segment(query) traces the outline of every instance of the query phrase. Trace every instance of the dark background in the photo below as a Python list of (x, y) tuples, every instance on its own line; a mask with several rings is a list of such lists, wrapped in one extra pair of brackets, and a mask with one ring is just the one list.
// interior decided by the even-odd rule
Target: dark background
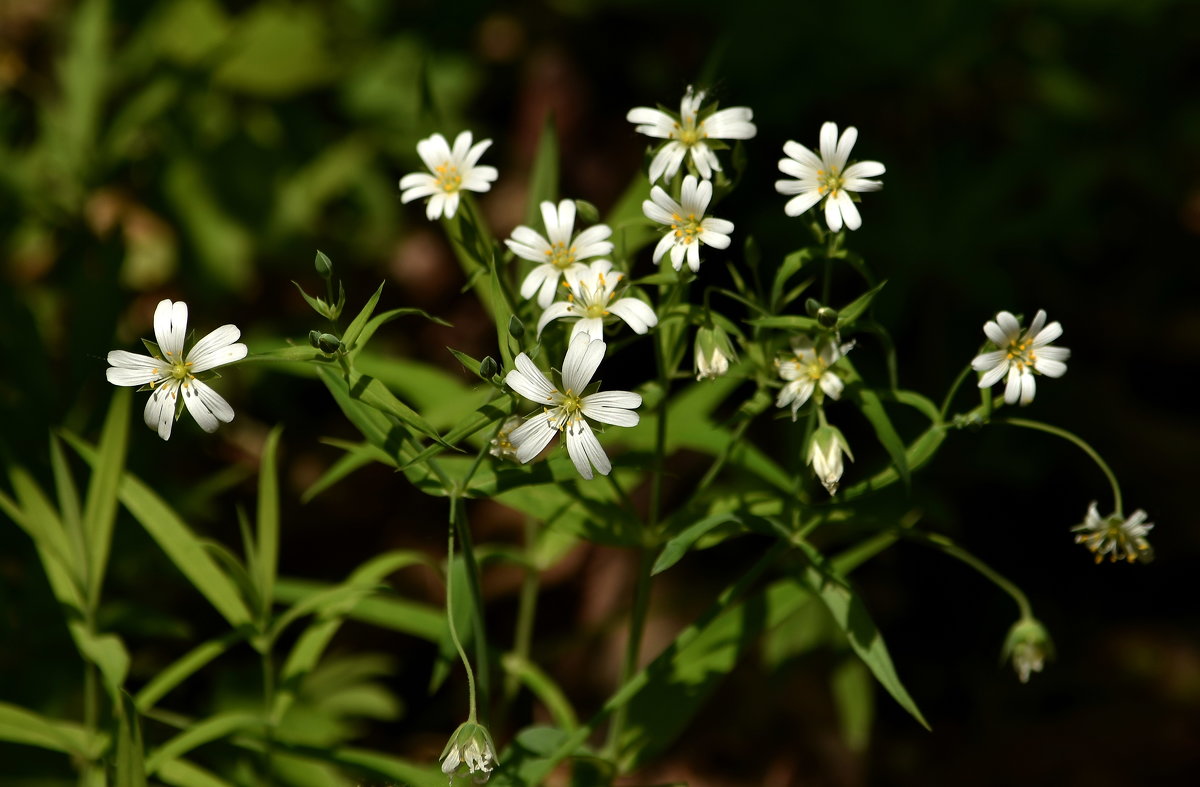
[[(977, 434), (955, 433), (913, 486), (927, 525), (947, 532), (1025, 589), (1056, 642), (1057, 657), (1025, 687), (996, 658), (1015, 609), (990, 585), (958, 564), (915, 545), (899, 545), (856, 575), (905, 682), (935, 730), (927, 734), (881, 694), (870, 749), (856, 756), (840, 741), (827, 686), (832, 655), (816, 653), (768, 670), (751, 658), (733, 674), (686, 737), (638, 783), (684, 779), (700, 785), (1001, 784), (1187, 784), (1200, 768), (1200, 644), (1191, 561), (1200, 554), (1193, 499), (1200, 433), (1189, 373), (1200, 359), (1200, 101), (1200, 5), (1159, 1), (767, 3), (474, 3), (112, 2), (105, 47), (88, 49), (79, 17), (98, 3), (4, 0), (0, 23), (0, 448), (47, 479), (46, 430), (60, 425), (94, 436), (109, 400), (103, 358), (110, 348), (136, 348), (159, 298), (186, 299), (199, 332), (233, 320), (256, 351), (318, 327), (288, 280), (318, 291), (310, 260), (318, 247), (335, 259), (355, 309), (382, 277), (389, 305), (420, 305), (456, 323), (455, 332), (416, 324), (386, 337), (392, 349), (456, 368), (444, 345), (484, 355), (492, 332), (468, 296), (439, 230), (398, 199), (397, 178), (418, 167), (414, 142), (435, 130), (496, 139), (486, 158), (502, 176), (481, 204), (499, 237), (524, 218), (524, 181), (545, 113), (553, 110), (563, 149), (561, 192), (609, 208), (642, 164), (645, 142), (623, 118), (630, 106), (676, 105), (688, 83), (704, 84), (724, 106), (752, 106), (758, 128), (743, 183), (718, 214), (736, 222), (735, 247), (753, 233), (769, 261), (806, 242), (802, 223), (786, 218), (772, 186), (785, 139), (813, 146), (823, 120), (859, 128), (856, 156), (886, 163), (885, 190), (862, 201), (863, 227), (847, 241), (889, 283), (875, 304), (898, 346), (902, 384), (938, 399), (980, 343), (982, 323), (1001, 309), (1049, 312), (1073, 353), (1065, 378), (1043, 381), (1028, 415), (1080, 433), (1110, 462), (1123, 484), (1127, 512), (1144, 507), (1155, 523), (1153, 565), (1096, 565), (1068, 533), (1093, 499), (1110, 506), (1105, 479), (1076, 448), (1046, 435), (996, 426)], [(262, 440), (271, 423), (287, 423), (284, 573), (334, 580), (385, 547), (442, 548), (444, 510), (384, 471), (367, 471), (305, 507), (295, 498), (337, 454), (315, 438), (346, 433), (317, 384), (246, 367), (220, 382), (239, 416), (211, 439), (184, 419), (167, 445), (137, 423), (130, 466), (214, 538), (235, 544), (232, 503), (249, 499)], [(40, 708), (75, 708), (77, 662), (23, 532), (0, 527), (0, 697)], [(562, 682), (583, 697), (601, 697), (616, 666), (615, 645), (586, 658), (560, 654), (562, 637), (594, 630), (626, 604), (629, 555), (597, 547), (574, 555), (561, 576), (549, 577), (540, 640)], [(432, 759), (455, 715), (453, 700), (430, 710), (422, 691), (431, 655), (406, 641), (351, 627), (345, 645), (393, 649), (408, 716), (371, 731), (371, 745)], [(133, 669), (135, 679), (217, 623), (137, 532), (124, 532), (106, 595), (127, 600), (152, 589), (174, 615), (195, 606), (177, 640)], [(686, 619), (687, 598), (719, 588), (722, 557), (704, 554), (667, 575), (656, 592), (655, 616), (666, 629)], [(144, 609), (113, 606), (111, 626), (136, 643), (166, 636)], [(512, 576), (487, 577), (501, 631), (514, 601)], [(481, 507), (482, 537), (512, 538), (514, 524), (502, 513)], [(422, 101), (422, 73), (432, 85), (437, 120)], [(431, 581), (407, 589), (436, 598)]]

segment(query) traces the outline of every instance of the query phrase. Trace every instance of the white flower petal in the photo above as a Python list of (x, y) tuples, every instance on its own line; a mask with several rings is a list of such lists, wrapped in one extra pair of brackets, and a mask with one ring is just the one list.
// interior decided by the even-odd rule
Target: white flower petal
[(861, 218), (858, 209), (853, 201), (845, 190), (840, 190), (835, 198), (841, 213), (841, 215), (846, 227), (850, 230), (856, 230), (861, 227)]
[(556, 285), (560, 272), (554, 265), (547, 263), (539, 265), (531, 270), (522, 282), (519, 292), (522, 298), (529, 299), (542, 288), (546, 280), (551, 279)]
[(819, 169), (826, 169), (834, 160), (837, 148), (837, 127), (836, 123), (830, 122), (824, 122), (820, 130), (819, 141), (819, 147), (821, 162)]
[(168, 440), (171, 434), (174, 421), (176, 393), (179, 384), (177, 380), (169, 380), (154, 390), (148, 399), (144, 412), (145, 424), (156, 431), (162, 440)]
[(862, 178), (872, 178), (880, 176), (886, 172), (884, 165), (877, 161), (859, 161), (845, 169), (843, 176), (847, 181)]
[(545, 326), (550, 322), (556, 319), (571, 316), (575, 316), (573, 303), (565, 301), (559, 301), (551, 304), (545, 309), (539, 319), (536, 331), (539, 339)]
[(1036, 354), (1039, 359), (1043, 359), (1057, 361), (1065, 361), (1070, 358), (1071, 352), (1068, 348), (1048, 346), (1039, 348)]
[[(657, 264), (662, 258), (668, 249), (675, 246), (672, 234), (668, 231), (660, 240), (656, 246), (652, 256), (652, 261)], [(676, 254), (672, 249), (672, 261), (675, 262)], [(675, 264), (676, 271), (680, 265)]]
[(841, 394), (844, 389), (844, 384), (840, 377), (831, 372), (827, 372), (820, 377), (820, 386), (827, 396), (835, 400), (839, 399)]
[(157, 343), (168, 361), (179, 361), (182, 357), (182, 352), (185, 339), (188, 312), (186, 304), (182, 301), (173, 303), (168, 299), (164, 299), (157, 305), (154, 317), (154, 328)]
[(839, 171), (843, 170), (858, 136), (857, 128), (849, 125), (843, 132), (838, 142), (832, 158), (826, 158), (827, 163)]
[(1022, 375), (1020, 370), (1017, 366), (1013, 365), (1009, 369), (1005, 392), (1005, 402), (1010, 405), (1017, 404), (1020, 397), (1022, 388), (1021, 379)]
[(569, 455), (583, 479), (590, 480), (594, 477), (590, 466), (595, 466), (596, 471), (603, 475), (608, 475), (611, 470), (611, 464), (601, 445), (588, 424), (581, 419), (567, 428), (565, 437)]
[[(812, 151), (796, 142), (790, 140), (784, 143), (783, 149), (786, 155), (808, 169), (807, 175), (798, 177), (815, 176), (817, 171), (824, 168), (824, 164), (820, 157)], [(779, 166), (782, 170), (782, 161)]]
[(1052, 378), (1057, 378), (1062, 376), (1066, 372), (1067, 368), (1066, 364), (1060, 361), (1049, 359), (1043, 356), (1038, 358), (1035, 362), (1034, 367), (1038, 372)]
[(1027, 368), (1022, 371), (1021, 378), (1021, 383), (1020, 404), (1023, 406), (1027, 405), (1033, 401), (1036, 390), (1036, 376)]
[(982, 389), (991, 387), (1002, 379), (1009, 372), (1009, 362), (1003, 357), (1005, 353), (1000, 353), (1001, 357), (1001, 361), (988, 370), (981, 378), (978, 383), (978, 387)]
[(580, 318), (572, 328), (569, 338), (569, 340), (574, 340), (577, 335), (581, 333), (587, 334), (594, 338), (602, 337), (604, 328), (602, 318)]
[(510, 432), (508, 438), (514, 449), (517, 460), (522, 463), (528, 463), (541, 452), (554, 436), (557, 430), (549, 425), (550, 414), (545, 411), (532, 417), (520, 426)]
[(562, 383), (565, 391), (578, 395), (587, 387), (604, 356), (605, 344), (602, 339), (581, 333), (572, 339), (563, 362), (562, 375)]
[(756, 135), (756, 127), (751, 121), (754, 113), (747, 107), (731, 107), (714, 113), (703, 121), (703, 130), (711, 137), (719, 139), (750, 139)]
[(532, 401), (544, 405), (553, 405), (561, 396), (544, 374), (525, 353), (520, 353), (513, 361), (517, 368), (509, 371), (505, 377), (505, 383), (511, 388)]
[[(1003, 333), (1004, 339), (1000, 344), (1016, 341), (1019, 337), (1021, 332), (1020, 325), (1015, 316), (1007, 311), (1001, 311), (996, 318), (996, 323)], [(985, 332), (988, 330), (985, 325)]]
[(600, 422), (619, 426), (632, 427), (639, 423), (640, 415), (632, 410), (642, 405), (642, 397), (636, 393), (623, 391), (600, 391), (583, 398), (580, 411), (586, 416)]
[(1003, 361), (1007, 354), (1005, 350), (998, 350), (983, 353), (975, 357), (971, 363), (972, 368), (977, 371), (992, 370)]
[[(784, 209), (786, 215), (794, 217), (802, 214), (807, 211), (822, 199), (822, 195), (819, 191), (813, 190), (806, 193), (802, 193), (787, 202)], [(782, 193), (786, 193), (780, 186), (794, 181), (778, 181), (775, 188)]]
[(831, 196), (825, 202), (825, 214), (827, 224), (831, 231), (837, 232), (841, 230), (843, 225), (842, 215), (837, 201)]
[(658, 320), (654, 311), (649, 305), (638, 299), (630, 297), (619, 299), (609, 305), (608, 310), (619, 317), (633, 330), (639, 334), (645, 334), (649, 328), (657, 325)]
[(1034, 348), (1038, 348), (1048, 344), (1061, 337), (1063, 330), (1060, 322), (1056, 321), (1046, 326), (1036, 333), (1033, 343)]
[(227, 324), (212, 331), (196, 343), (188, 353), (187, 360), (192, 364), (191, 371), (196, 373), (240, 360), (248, 354), (247, 345), (235, 342), (240, 336), (240, 331), (235, 325)]
[(665, 139), (670, 137), (674, 128), (675, 122), (673, 118), (660, 110), (647, 107), (639, 107), (630, 110), (626, 117), (627, 121), (637, 124), (636, 132), (652, 137)]

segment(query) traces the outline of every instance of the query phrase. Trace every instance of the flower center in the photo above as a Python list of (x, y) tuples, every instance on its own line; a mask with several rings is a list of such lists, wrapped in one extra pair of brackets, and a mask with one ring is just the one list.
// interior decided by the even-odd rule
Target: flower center
[(1010, 342), (1006, 355), (1007, 360), (1014, 364), (1018, 369), (1022, 369), (1026, 366), (1033, 366), (1036, 360), (1036, 354), (1032, 346), (1033, 342), (1030, 338), (1025, 340), (1018, 340)]
[(817, 170), (818, 190), (820, 194), (827, 194), (836, 197), (839, 190), (843, 187), (844, 179), (838, 168), (834, 167), (827, 170), (821, 169)]
[(582, 398), (569, 389), (562, 396), (561, 400), (550, 414), (548, 425), (555, 429), (562, 431), (582, 419)]
[(561, 270), (565, 270), (576, 262), (576, 246), (568, 246), (561, 241), (551, 244), (551, 248), (545, 252), (549, 263)]
[(452, 193), (458, 191), (462, 185), (462, 178), (456, 166), (449, 161), (434, 168), (438, 187), (446, 193)]
[(817, 382), (823, 377), (827, 370), (827, 366), (824, 360), (818, 356), (818, 357), (804, 365), (806, 374), (812, 381)]
[(698, 240), (701, 232), (701, 223), (702, 217), (698, 218), (695, 213), (688, 213), (685, 219), (678, 213), (673, 213), (671, 226), (676, 240), (676, 244), (689, 244)]
[(675, 130), (674, 136), (686, 147), (690, 148), (694, 146), (701, 140), (708, 136), (703, 130), (703, 122), (697, 124), (695, 115), (691, 115), (682, 117), (682, 124), (678, 123), (674, 124)]

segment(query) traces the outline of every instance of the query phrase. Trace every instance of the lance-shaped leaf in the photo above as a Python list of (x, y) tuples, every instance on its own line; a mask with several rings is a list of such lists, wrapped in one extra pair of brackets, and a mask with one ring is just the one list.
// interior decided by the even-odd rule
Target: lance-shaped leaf
[(865, 384), (848, 358), (843, 357), (839, 363), (845, 374), (847, 398), (856, 404), (873, 428), (877, 438), (888, 454), (899, 476), (907, 487), (910, 482), (910, 472), (905, 445), (889, 418), (879, 395)]

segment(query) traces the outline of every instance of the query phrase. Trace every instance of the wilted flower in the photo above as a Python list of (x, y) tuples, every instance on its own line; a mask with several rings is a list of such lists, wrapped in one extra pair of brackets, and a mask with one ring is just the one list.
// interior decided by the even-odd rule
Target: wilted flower
[(883, 185), (878, 181), (869, 179), (885, 173), (884, 165), (876, 161), (862, 161), (845, 167), (857, 138), (857, 130), (853, 126), (845, 128), (839, 140), (835, 123), (825, 122), (820, 130), (820, 155), (793, 141), (785, 142), (784, 151), (788, 157), (779, 161), (779, 170), (797, 180), (778, 180), (775, 185), (777, 192), (786, 195), (797, 195), (785, 204), (785, 213), (789, 216), (799, 216), (824, 199), (826, 221), (829, 229), (835, 232), (845, 227), (853, 231), (861, 227), (861, 217), (850, 194), (880, 190)]
[(111, 367), (105, 371), (109, 383), (121, 386), (148, 386), (152, 391), (144, 411), (144, 422), (165, 440), (169, 439), (173, 424), (182, 408), (179, 404), (179, 393), (187, 409), (205, 432), (215, 432), (220, 422), (232, 422), (235, 412), (225, 400), (197, 376), (245, 357), (248, 351), (246, 345), (237, 342), (241, 331), (233, 324), (223, 325), (205, 336), (185, 351), (188, 311), (186, 304), (163, 299), (157, 306), (154, 317), (154, 327), (157, 343), (151, 357), (120, 350), (111, 351), (106, 358)]
[(490, 442), (489, 453), (496, 458), (513, 461), (517, 461), (516, 449), (510, 438), (511, 433), (523, 423), (522, 419), (518, 416), (510, 416), (503, 422), (502, 426)]
[(793, 356), (785, 360), (775, 359), (779, 375), (787, 383), (777, 395), (776, 407), (791, 406), (793, 420), (796, 420), (798, 409), (808, 401), (817, 387), (834, 400), (838, 399), (844, 387), (843, 380), (830, 368), (853, 347), (853, 341), (840, 346), (831, 338), (824, 338), (817, 344), (806, 334), (792, 339)]
[(494, 744), (488, 730), (484, 726), (472, 721), (468, 721), (459, 726), (449, 740), (440, 757), (442, 772), (449, 777), (451, 786), (458, 775), (470, 775), (474, 783), (483, 785), (488, 779), (496, 764), (496, 754)]
[(643, 211), (646, 216), (656, 222), (667, 225), (668, 229), (654, 250), (653, 261), (658, 263), (669, 248), (674, 269), (679, 271), (686, 255), (688, 266), (695, 273), (700, 266), (699, 245), (708, 245), (722, 250), (730, 245), (729, 233), (735, 228), (732, 222), (704, 215), (712, 198), (712, 184), (706, 180), (698, 182), (694, 176), (689, 175), (684, 178), (681, 193), (681, 204), (675, 202), (661, 187), (653, 186), (650, 200), (643, 201)]
[(1053, 647), (1047, 631), (1038, 620), (1031, 618), (1022, 618), (1010, 628), (1004, 645), (1002, 657), (1005, 661), (1011, 658), (1013, 666), (1021, 682), (1026, 684), (1032, 672), (1042, 672), (1045, 660), (1053, 655)]
[(1046, 325), (1046, 311), (1038, 310), (1028, 330), (1022, 334), (1019, 322), (1010, 312), (1000, 311), (995, 321), (988, 321), (984, 327), (985, 335), (999, 349), (978, 355), (972, 361), (972, 368), (983, 373), (977, 385), (981, 388), (989, 388), (1007, 375), (1005, 402), (1010, 405), (1015, 404), (1028, 405), (1033, 399), (1036, 391), (1035, 372), (1054, 378), (1062, 376), (1066, 370), (1065, 362), (1070, 356), (1070, 349), (1047, 345), (1062, 335), (1063, 329), (1058, 321)]
[(400, 181), (401, 201), (405, 203), (428, 196), (427, 218), (432, 221), (441, 217), (452, 218), (457, 211), (461, 191), (487, 192), (498, 177), (495, 167), (476, 165), (492, 141), (484, 140), (472, 146), (472, 133), (464, 130), (457, 136), (452, 149), (440, 132), (418, 142), (417, 151), (430, 173), (417, 172), (406, 175)]
[(537, 326), (538, 336), (550, 321), (561, 318), (577, 318), (570, 334), (572, 338), (580, 332), (586, 332), (597, 338), (602, 337), (606, 318), (618, 317), (638, 334), (644, 334), (659, 321), (651, 306), (636, 298), (626, 297), (614, 301), (615, 289), (625, 276), (621, 272), (612, 272), (612, 262), (602, 259), (593, 262), (588, 266), (578, 266), (566, 271), (564, 283), (569, 291), (568, 300), (551, 303), (542, 314)]
[(728, 371), (731, 362), (736, 361), (736, 355), (728, 336), (718, 324), (711, 327), (702, 326), (697, 331), (694, 349), (694, 359), (697, 381), (714, 380), (725, 375)]
[(585, 417), (604, 423), (620, 426), (636, 426), (641, 418), (633, 409), (641, 406), (642, 398), (639, 394), (623, 391), (608, 391), (582, 396), (604, 356), (605, 342), (581, 332), (572, 338), (565, 357), (561, 374), (563, 390), (558, 390), (524, 352), (515, 358), (516, 368), (507, 373), (505, 381), (509, 387), (529, 399), (543, 406), (543, 410), (508, 435), (519, 462), (530, 462), (550, 441), (556, 432), (563, 432), (569, 456), (582, 477), (589, 480), (593, 478), (592, 466), (603, 475), (609, 475), (611, 464)]
[(677, 117), (655, 108), (637, 107), (628, 112), (627, 121), (638, 124), (635, 131), (655, 138), (671, 140), (661, 147), (651, 162), (649, 173), (649, 182), (654, 183), (664, 174), (668, 180), (676, 174), (685, 156), (689, 154), (701, 177), (707, 180), (712, 177), (712, 172), (722, 170), (717, 157), (706, 141), (710, 139), (750, 139), (756, 135), (756, 127), (751, 121), (754, 113), (747, 107), (735, 107), (717, 111), (701, 118), (704, 91), (694, 92), (689, 85), (681, 102), (680, 113)]
[(814, 473), (830, 495), (836, 494), (843, 471), (843, 453), (853, 461), (853, 457), (847, 442), (841, 432), (836, 427), (826, 424), (815, 430), (810, 440), (807, 460), (812, 466)]
[(504, 243), (516, 256), (539, 264), (525, 278), (520, 289), (521, 296), (527, 299), (538, 293), (537, 304), (544, 309), (553, 301), (560, 275), (570, 271), (584, 272), (587, 268), (580, 261), (611, 253), (614, 245), (606, 240), (611, 234), (611, 228), (604, 224), (595, 225), (572, 237), (576, 214), (576, 203), (570, 200), (562, 200), (556, 208), (552, 201), (541, 202), (541, 212), (548, 239), (527, 226), (518, 226)]
[(1120, 511), (1103, 518), (1098, 513), (1096, 502), (1092, 502), (1083, 523), (1072, 528), (1072, 532), (1076, 532), (1076, 543), (1083, 543), (1094, 554), (1096, 563), (1101, 563), (1106, 554), (1112, 563), (1123, 559), (1129, 562), (1150, 562), (1153, 558), (1153, 550), (1145, 536), (1155, 526), (1145, 521), (1148, 516), (1144, 510), (1139, 509), (1126, 519)]

